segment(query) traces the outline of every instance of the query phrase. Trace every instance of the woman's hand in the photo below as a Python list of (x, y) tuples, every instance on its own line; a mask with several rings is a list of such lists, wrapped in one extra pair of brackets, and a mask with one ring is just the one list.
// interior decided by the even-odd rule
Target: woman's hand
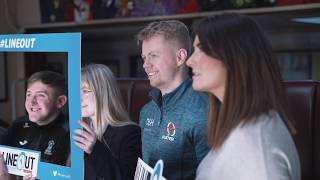
[(81, 120), (80, 119), (79, 123), (82, 127), (82, 129), (77, 129), (74, 131), (75, 135), (73, 138), (75, 140), (74, 143), (80, 148), (88, 154), (92, 154), (91, 153), (95, 144), (97, 140), (96, 135), (93, 130), (88, 124)]
[(10, 180), (10, 175), (7, 170), (7, 168), (4, 162), (4, 159), (1, 152), (0, 155), (0, 179), (3, 180)]

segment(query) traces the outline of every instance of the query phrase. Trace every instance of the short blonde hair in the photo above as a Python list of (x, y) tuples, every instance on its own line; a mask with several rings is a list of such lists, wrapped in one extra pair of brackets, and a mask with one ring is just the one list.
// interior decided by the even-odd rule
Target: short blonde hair
[(144, 40), (148, 40), (156, 36), (162, 35), (163, 36), (165, 40), (170, 41), (177, 43), (178, 49), (182, 48), (186, 50), (188, 54), (190, 54), (191, 48), (191, 41), (189, 33), (189, 31), (186, 25), (180, 21), (174, 20), (169, 20), (167, 21), (157, 21), (149, 23), (146, 27), (139, 32), (136, 37), (138, 41), (138, 45), (140, 45)]

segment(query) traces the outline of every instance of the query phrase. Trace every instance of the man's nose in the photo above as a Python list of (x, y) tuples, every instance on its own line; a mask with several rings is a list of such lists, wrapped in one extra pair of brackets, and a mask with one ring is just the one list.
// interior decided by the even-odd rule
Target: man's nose
[(150, 66), (150, 62), (148, 58), (146, 58), (143, 62), (143, 68), (146, 68)]
[(32, 96), (31, 98), (30, 96), (30, 101), (32, 104), (36, 104), (37, 103), (37, 99), (36, 96)]

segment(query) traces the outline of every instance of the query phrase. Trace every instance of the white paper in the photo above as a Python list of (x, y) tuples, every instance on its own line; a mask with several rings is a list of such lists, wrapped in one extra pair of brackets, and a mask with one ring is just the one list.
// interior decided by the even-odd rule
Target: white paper
[(22, 149), (5, 146), (0, 146), (0, 153), (2, 154), (3, 158), (9, 172), (7, 173), (22, 176), (29, 175), (31, 172), (33, 177), (37, 177), (38, 166), (40, 158), (40, 152), (36, 151)]

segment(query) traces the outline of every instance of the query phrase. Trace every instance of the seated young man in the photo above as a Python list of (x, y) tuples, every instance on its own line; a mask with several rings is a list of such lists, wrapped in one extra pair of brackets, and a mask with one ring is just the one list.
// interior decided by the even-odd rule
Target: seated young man
[(14, 121), (10, 127), (2, 140), (1, 145), (11, 146), (26, 149), (36, 150), (41, 152), (41, 161), (61, 165), (65, 165), (70, 149), (70, 141), (69, 126), (67, 117), (62, 113), (62, 109), (67, 101), (67, 83), (65, 78), (61, 74), (49, 71), (41, 71), (33, 74), (28, 80), (26, 93), (25, 106), (28, 116), (20, 118)]

